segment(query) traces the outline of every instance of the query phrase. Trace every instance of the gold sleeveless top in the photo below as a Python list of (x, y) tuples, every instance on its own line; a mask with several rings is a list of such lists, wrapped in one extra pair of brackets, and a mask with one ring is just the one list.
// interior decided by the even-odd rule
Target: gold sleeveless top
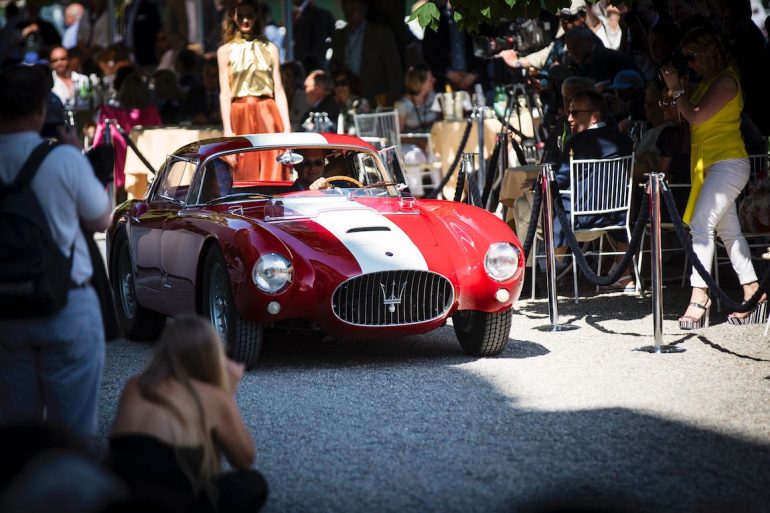
[[(741, 113), (744, 101), (738, 74), (733, 67), (729, 67), (723, 73), (733, 78), (739, 86), (736, 95), (731, 99), (712, 117), (700, 124), (691, 124), (691, 190), (683, 220), (688, 223), (691, 221), (696, 202), (701, 188), (705, 179), (705, 171), (717, 161), (732, 159), (746, 158), (747, 154), (741, 132)], [(693, 103), (699, 102), (703, 97), (713, 82), (723, 74), (721, 73), (716, 76), (699, 84), (693, 93), (691, 99)]]
[(273, 60), (268, 42), (257, 39), (247, 40), (238, 37), (230, 42), (229, 67), (230, 91), (233, 98), (252, 96), (266, 96), (273, 97), (274, 93), (273, 72)]

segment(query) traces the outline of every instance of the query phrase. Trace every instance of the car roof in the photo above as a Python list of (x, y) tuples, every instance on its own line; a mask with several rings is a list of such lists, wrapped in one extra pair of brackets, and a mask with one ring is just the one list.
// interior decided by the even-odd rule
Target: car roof
[(357, 137), (338, 134), (324, 134), (307, 132), (309, 133), (285, 133), (253, 134), (202, 140), (186, 145), (174, 152), (176, 154), (196, 154), (205, 157), (224, 152), (271, 147), (290, 147), (295, 148), (325, 146), (345, 146), (360, 149), (366, 151), (374, 151), (373, 147), (368, 143)]

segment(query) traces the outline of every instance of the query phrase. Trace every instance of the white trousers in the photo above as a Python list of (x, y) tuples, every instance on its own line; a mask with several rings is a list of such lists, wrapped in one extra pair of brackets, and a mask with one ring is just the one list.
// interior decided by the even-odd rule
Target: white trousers
[[(741, 285), (758, 281), (751, 259), (750, 249), (740, 226), (736, 205), (736, 199), (747, 184), (750, 176), (750, 166), (748, 158), (717, 161), (709, 167), (695, 207), (690, 225), (693, 250), (703, 265), (710, 273), (715, 249), (715, 233), (722, 241)], [(706, 283), (693, 267), (690, 283), (694, 287), (707, 288)]]

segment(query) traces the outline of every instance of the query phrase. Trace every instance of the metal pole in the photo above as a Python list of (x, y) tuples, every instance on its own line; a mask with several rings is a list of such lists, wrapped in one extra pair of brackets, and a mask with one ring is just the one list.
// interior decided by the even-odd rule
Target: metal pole
[(664, 175), (660, 173), (648, 173), (648, 187), (650, 206), (650, 224), (651, 270), (652, 288), (654, 335), (654, 345), (641, 347), (637, 350), (653, 353), (668, 353), (685, 352), (684, 348), (662, 344), (663, 301), (662, 296), (662, 260), (661, 237), (660, 198), (660, 188)]
[[(293, 15), (293, 5), (292, 0), (284, 0), (284, 23), (286, 30), (284, 42), (285, 48), (285, 61), (293, 61), (294, 59)], [(305, 70), (308, 72), (311, 70)]]
[(481, 105), (474, 108), (475, 113), (478, 124), (477, 126), (478, 134), (478, 153), (479, 157), (478, 166), (478, 177), (477, 184), (480, 196), (483, 196), (484, 185), (486, 181), (486, 174), (484, 152), (484, 118), (486, 106)]
[(563, 325), (559, 324), (556, 277), (555, 255), (553, 241), (553, 212), (550, 182), (555, 179), (552, 163), (545, 163), (539, 177), (542, 189), (542, 225), (546, 256), (546, 276), (548, 287), (550, 325), (539, 326), (535, 329), (542, 331), (564, 331), (578, 329), (577, 325)]

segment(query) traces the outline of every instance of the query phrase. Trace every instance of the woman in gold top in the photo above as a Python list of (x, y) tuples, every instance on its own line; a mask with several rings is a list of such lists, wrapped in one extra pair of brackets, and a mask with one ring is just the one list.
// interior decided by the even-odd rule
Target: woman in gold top
[[(714, 238), (716, 232), (723, 242), (742, 287), (745, 300), (751, 298), (758, 288), (757, 277), (750, 258), (750, 249), (740, 227), (735, 201), (749, 180), (750, 166), (740, 128), (743, 99), (738, 73), (718, 35), (698, 27), (686, 34), (679, 45), (691, 68), (702, 79), (690, 96), (686, 93), (677, 71), (671, 66), (662, 67), (662, 75), (680, 114), (689, 122), (691, 134), (691, 193), (683, 218), (690, 226), (693, 248), (698, 258), (706, 269), (710, 269), (715, 249)], [(680, 329), (693, 329), (708, 325), (710, 302), (706, 283), (694, 268), (690, 280), (693, 287), (690, 303), (685, 314), (679, 319)], [(758, 321), (767, 313), (767, 303), (765, 299), (753, 313), (731, 313), (727, 320), (736, 325)]]
[[(281, 80), (278, 48), (263, 36), (263, 20), (259, 19), (258, 0), (236, 0), (231, 6), (223, 20), (223, 44), (217, 51), (220, 87), (220, 102), (224, 135), (289, 132), (290, 128), (288, 105)], [(235, 181), (268, 180), (289, 180), (288, 172), (268, 154), (254, 154), (239, 159), (234, 169)]]

